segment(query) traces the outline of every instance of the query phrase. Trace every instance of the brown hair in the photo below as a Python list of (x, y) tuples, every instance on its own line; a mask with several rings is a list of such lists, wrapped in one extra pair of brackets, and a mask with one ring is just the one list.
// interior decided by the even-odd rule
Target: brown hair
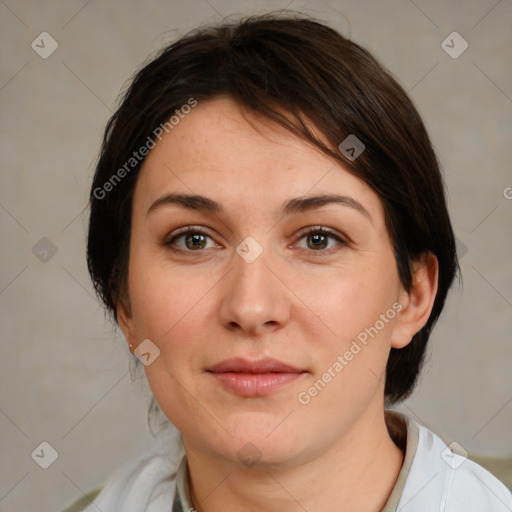
[[(116, 321), (115, 302), (126, 295), (132, 199), (141, 161), (105, 192), (104, 186), (138, 149), (154, 138), (154, 129), (164, 123), (192, 97), (199, 102), (227, 94), (248, 110), (258, 112), (318, 147), (371, 187), (382, 200), (387, 225), (393, 244), (400, 280), (407, 290), (412, 284), (411, 264), (423, 253), (430, 252), (437, 257), (439, 264), (438, 290), (429, 320), (408, 345), (400, 350), (392, 349), (388, 360), (385, 389), (386, 403), (395, 403), (411, 394), (421, 368), (428, 338), (443, 308), (448, 290), (458, 269), (454, 237), (447, 209), (442, 178), (436, 157), (421, 118), (404, 90), (368, 51), (323, 24), (305, 16), (278, 15), (272, 13), (218, 26), (197, 29), (165, 48), (136, 74), (124, 95), (118, 109), (108, 122), (90, 194), (90, 217), (87, 252), (88, 268), (97, 293)], [(365, 150), (353, 161), (337, 147), (348, 135), (354, 135), (365, 145)], [(319, 129), (327, 143), (316, 138), (308, 127), (309, 122)]]

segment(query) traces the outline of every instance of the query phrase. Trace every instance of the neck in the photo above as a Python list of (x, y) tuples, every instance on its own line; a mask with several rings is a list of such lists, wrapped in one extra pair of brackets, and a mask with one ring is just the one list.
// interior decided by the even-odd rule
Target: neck
[(383, 408), (367, 413), (328, 451), (295, 466), (256, 468), (241, 468), (229, 462), (222, 463), (200, 451), (186, 450), (191, 483), (189, 482), (192, 504), (198, 512), (222, 512), (226, 510), (237, 510), (275, 512), (285, 510), (322, 510), (326, 512), (344, 512), (359, 510), (379, 512), (384, 507), (396, 481), (402, 465), (404, 454), (393, 442), (386, 426)]

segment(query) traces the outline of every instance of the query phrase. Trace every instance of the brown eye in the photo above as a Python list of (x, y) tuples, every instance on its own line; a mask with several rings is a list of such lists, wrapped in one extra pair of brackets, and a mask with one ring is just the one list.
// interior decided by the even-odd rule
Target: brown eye
[(342, 246), (347, 245), (346, 242), (332, 231), (326, 228), (320, 227), (314, 227), (301, 236), (301, 239), (306, 238), (307, 240), (307, 248), (312, 250), (315, 252), (329, 252), (333, 247), (329, 247), (329, 243), (332, 239), (336, 242), (335, 245)]
[(202, 234), (198, 233), (188, 234), (184, 235), (185, 245), (190, 249), (201, 249), (205, 247), (206, 243), (206, 236)]
[[(192, 252), (201, 250), (207, 248), (208, 239), (213, 240), (205, 231), (189, 226), (187, 228), (171, 235), (165, 242), (165, 245), (177, 250)], [(183, 240), (184, 244), (180, 241)]]
[(319, 248), (324, 249), (328, 246), (329, 237), (324, 234), (319, 233), (315, 233), (315, 234), (308, 235), (308, 247), (313, 249), (317, 249)]

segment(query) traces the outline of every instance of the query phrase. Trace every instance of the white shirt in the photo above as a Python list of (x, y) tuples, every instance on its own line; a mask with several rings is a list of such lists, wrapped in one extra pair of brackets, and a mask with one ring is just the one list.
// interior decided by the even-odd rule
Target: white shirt
[[(394, 441), (405, 449), (404, 462), (394, 487), (382, 512), (512, 512), (512, 493), (497, 479), (481, 466), (459, 454), (455, 453), (432, 431), (409, 418), (396, 412), (386, 411), (386, 420)], [(187, 473), (187, 463), (179, 433), (171, 426), (162, 430), (149, 445), (148, 449), (112, 476), (99, 494), (84, 512), (149, 512), (193, 512), (189, 493)]]

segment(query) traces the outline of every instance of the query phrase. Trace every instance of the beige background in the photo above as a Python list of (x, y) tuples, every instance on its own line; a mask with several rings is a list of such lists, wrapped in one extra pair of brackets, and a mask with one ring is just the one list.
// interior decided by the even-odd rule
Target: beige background
[[(223, 16), (287, 7), (310, 12), (369, 48), (391, 71), (411, 95), (424, 118), (445, 171), (452, 221), (460, 244), (464, 288), (452, 290), (445, 312), (433, 335), (428, 363), (415, 395), (400, 408), (438, 432), (449, 442), (456, 439), (469, 453), (512, 458), (512, 349), (511, 340), (512, 300), (512, 198), (512, 142), (512, 6), (510, 0), (282, 1), (209, 0), (171, 1), (1, 1), (0, 8), (2, 172), (0, 194), (1, 257), (0, 280), (1, 333), (0, 385), (0, 511), (60, 511), (72, 500), (104, 481), (105, 477), (139, 451), (149, 438), (145, 417), (149, 396), (143, 380), (131, 383), (127, 347), (109, 325), (93, 295), (85, 264), (86, 199), (104, 126), (126, 79), (152, 54), (165, 43), (203, 22), (218, 23)], [(59, 452), (56, 462), (44, 471), (31, 459), (31, 452), (44, 440)], [(451, 58), (440, 45), (453, 30), (459, 32), (470, 46), (458, 59)], [(58, 42), (58, 49), (45, 60), (30, 47), (33, 40), (45, 30)], [(43, 236), (51, 240), (58, 252), (43, 263), (31, 251)]]

